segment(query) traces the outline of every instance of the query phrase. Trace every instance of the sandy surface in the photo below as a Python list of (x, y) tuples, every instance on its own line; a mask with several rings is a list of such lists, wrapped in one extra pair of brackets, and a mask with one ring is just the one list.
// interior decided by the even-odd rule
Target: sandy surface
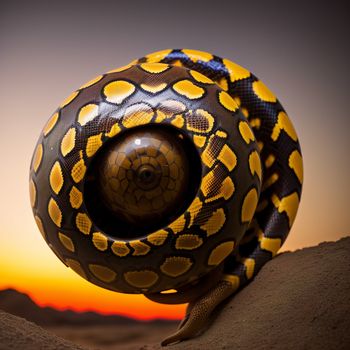
[[(323, 243), (316, 247), (309, 248), (290, 253), (284, 253), (276, 257), (263, 268), (255, 279), (237, 295), (226, 302), (216, 314), (210, 328), (203, 334), (194, 339), (170, 346), (171, 350), (188, 349), (341, 349), (350, 349), (350, 238), (345, 238), (337, 242)], [(149, 329), (147, 325), (119, 326), (51, 327), (50, 331), (91, 349), (122, 350), (151, 350), (161, 349), (159, 343), (162, 338), (173, 331), (173, 325), (154, 325)], [(75, 345), (61, 340), (40, 328), (18, 318), (0, 312), (0, 349), (79, 349)]]
[(114, 326), (96, 326), (87, 328), (85, 327), (77, 327), (73, 328), (69, 327), (51, 327), (47, 329), (55, 334), (71, 341), (75, 343), (92, 349), (111, 350), (133, 350), (142, 348), (142, 344), (151, 344), (155, 345), (159, 343), (161, 339), (167, 335), (172, 333), (176, 327), (176, 324), (146, 325), (139, 324), (132, 326), (128, 325), (124, 326), (120, 325)]
[(4, 312), (0, 310), (0, 349), (3, 350), (11, 349), (26, 350), (39, 350), (43, 349), (48, 350), (78, 350), (82, 348), (68, 341), (58, 337), (34, 324), (23, 319)]

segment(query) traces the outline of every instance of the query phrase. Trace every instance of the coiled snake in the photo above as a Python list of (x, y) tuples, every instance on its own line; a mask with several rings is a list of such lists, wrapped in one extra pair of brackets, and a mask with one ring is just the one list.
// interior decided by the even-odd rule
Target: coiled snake
[(163, 345), (192, 337), (202, 330), (214, 308), (250, 280), (268, 260), (274, 256), (285, 240), (295, 218), (300, 199), (303, 174), (301, 153), (296, 133), (286, 113), (272, 92), (248, 70), (230, 61), (205, 52), (182, 49), (156, 52), (92, 80), (71, 94), (53, 114), (41, 132), (32, 160), (30, 172), (30, 198), (36, 223), (45, 240), (62, 262), (89, 281), (104, 288), (125, 293), (142, 293), (152, 300), (167, 303), (189, 302), (187, 313), (177, 332), (163, 341)]

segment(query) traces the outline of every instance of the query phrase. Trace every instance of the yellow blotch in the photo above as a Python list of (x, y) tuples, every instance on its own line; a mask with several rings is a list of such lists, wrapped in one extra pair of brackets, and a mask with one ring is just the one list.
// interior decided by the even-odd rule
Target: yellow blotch
[(131, 254), (135, 256), (145, 255), (150, 252), (151, 247), (146, 244), (138, 240), (134, 240), (136, 241), (132, 241), (129, 243), (130, 245), (134, 250), (135, 251)]
[(74, 271), (82, 277), (86, 279), (87, 277), (83, 269), (78, 261), (71, 259), (66, 259), (65, 261), (68, 266)]
[(276, 158), (273, 154), (271, 154), (266, 158), (265, 162), (265, 166), (266, 168), (270, 168), (274, 162)]
[(276, 196), (278, 195), (272, 195), (272, 201), (279, 213), (285, 212), (287, 214), (289, 221), (289, 227), (291, 227), (294, 221), (297, 211), (299, 203), (299, 198), (298, 194), (295, 192), (290, 195), (287, 196), (280, 199)]
[(204, 75), (194, 70), (190, 70), (190, 73), (193, 78), (198, 82), (206, 84), (214, 84), (214, 83), (211, 79)]
[(177, 60), (171, 63), (172, 66), (182, 67), (183, 65), (181, 61), (179, 60)]
[(59, 161), (56, 161), (51, 169), (49, 177), (49, 180), (51, 188), (55, 194), (58, 194), (60, 191), (64, 183), (64, 177), (63, 179), (62, 169), (60, 165)]
[(241, 121), (239, 124), (239, 131), (242, 137), (247, 144), (251, 143), (250, 142), (255, 140), (255, 137), (248, 123), (244, 121)]
[(257, 97), (266, 102), (276, 102), (277, 100), (275, 96), (269, 89), (262, 81), (258, 80), (258, 81), (253, 82), (252, 88)]
[(43, 130), (44, 137), (45, 136), (46, 136), (52, 131), (55, 126), (57, 122), (59, 117), (59, 113), (57, 112), (52, 115), (52, 116), (46, 124)]
[(227, 177), (226, 177), (222, 183), (220, 190), (220, 194), (224, 197), (225, 200), (227, 200), (233, 195), (235, 188), (231, 178), (229, 176)]
[(297, 141), (297, 135), (293, 126), (289, 118), (286, 113), (282, 111), (282, 112), (279, 113), (277, 118), (277, 122), (274, 127), (271, 136), (272, 140), (276, 142), (279, 137), (282, 129), (293, 139), (291, 140)]
[(160, 123), (161, 122), (167, 118), (167, 115), (163, 112), (159, 110), (157, 110), (156, 113), (156, 117), (155, 121), (156, 123)]
[(191, 234), (183, 234), (178, 237), (175, 245), (176, 249), (192, 250), (197, 248), (202, 245), (203, 241), (199, 236)]
[(219, 100), (220, 104), (230, 111), (235, 112), (239, 107), (233, 98), (225, 91), (220, 91), (219, 96)]
[(79, 124), (83, 126), (87, 124), (87, 123), (91, 121), (98, 116), (99, 112), (98, 111), (98, 105), (93, 103), (91, 103), (82, 107), (79, 111), (77, 120)]
[(67, 131), (62, 140), (60, 148), (61, 150), (61, 152), (64, 157), (70, 153), (74, 148), (75, 147), (76, 131), (74, 127), (72, 127)]
[(247, 194), (244, 199), (241, 211), (241, 219), (242, 223), (249, 222), (250, 222), (253, 217), (255, 211), (257, 206), (258, 200), (258, 194), (256, 189), (252, 188)]
[(200, 61), (207, 62), (213, 59), (213, 55), (209, 53), (197, 50), (185, 49), (183, 49), (182, 52), (184, 53), (194, 62)]
[(51, 198), (48, 205), (48, 212), (51, 219), (55, 224), (55, 225), (59, 227), (61, 226), (62, 218), (62, 214), (60, 209), (56, 201), (52, 198)]
[(231, 178), (229, 176), (225, 178), (221, 185), (219, 192), (215, 195), (206, 199), (205, 201), (206, 203), (211, 202), (222, 197), (226, 200), (228, 200), (233, 194), (235, 190), (235, 188), (234, 183), (233, 183)]
[(196, 146), (201, 148), (205, 145), (206, 139), (206, 137), (204, 136), (198, 135), (194, 135), (193, 138), (193, 140)]
[[(249, 117), (249, 112), (247, 108), (243, 107), (241, 107), (241, 110), (244, 116), (247, 118)], [(261, 121), (258, 118), (253, 120), (255, 121), (254, 123), (256, 127), (260, 128)]]
[(106, 236), (100, 232), (94, 232), (92, 238), (93, 243), (96, 248), (101, 251), (105, 251), (108, 247), (108, 240)]
[(154, 115), (153, 109), (149, 106), (146, 104), (142, 103), (138, 103), (127, 108), (123, 117), (122, 124), (127, 128), (131, 128), (136, 126), (143, 125), (149, 123), (152, 119)]
[(163, 50), (152, 53), (146, 56), (145, 56), (148, 63), (152, 63), (161, 61), (162, 60), (169, 54), (172, 52), (172, 49), (165, 49), (167, 50)]
[(228, 83), (227, 79), (223, 77), (224, 78), (222, 78), (218, 81), (216, 82), (219, 87), (225, 91), (228, 91)]
[(178, 128), (182, 128), (184, 125), (184, 118), (180, 115), (176, 115), (174, 119), (170, 123)]
[(250, 258), (246, 258), (243, 261), (244, 266), (245, 264), (245, 272), (247, 279), (251, 279), (253, 277), (254, 273), (255, 264), (255, 260)]
[(188, 213), (189, 211), (190, 216), (190, 220), (189, 227), (191, 227), (195, 219), (199, 213), (203, 205), (203, 204), (199, 198), (197, 196), (193, 201), (190, 206), (187, 210)]
[(212, 216), (208, 219), (206, 223), (200, 227), (200, 228), (206, 232), (208, 236), (212, 235), (218, 232), (223, 226), (226, 220), (225, 211), (221, 208), (220, 208), (213, 212)]
[(273, 173), (270, 177), (265, 180), (264, 181), (262, 185), (261, 191), (265, 191), (266, 189), (272, 185), (279, 179), (279, 175), (277, 173)]
[(298, 179), (301, 184), (302, 184), (303, 180), (303, 168), (302, 159), (301, 155), (298, 150), (294, 150), (290, 155), (289, 157), (289, 161), (288, 163), (290, 168), (292, 168)]
[(87, 214), (83, 213), (78, 213), (75, 220), (77, 228), (78, 228), (80, 232), (87, 235), (89, 234), (91, 229), (92, 223), (90, 219)]
[(83, 85), (79, 88), (80, 90), (91, 86), (100, 81), (103, 77), (103, 75), (100, 75), (95, 78), (89, 81), (85, 84)]
[(189, 99), (196, 99), (200, 98), (204, 95), (205, 91), (204, 89), (196, 85), (189, 80), (182, 80), (177, 82), (173, 85), (173, 89), (178, 93), (183, 96), (184, 96)]
[(83, 197), (81, 191), (74, 186), (73, 185), (69, 194), (69, 198), (72, 208), (77, 209), (80, 207), (83, 201)]
[(176, 294), (178, 291), (175, 289), (169, 289), (167, 290), (162, 291), (159, 293), (164, 294)]
[(121, 129), (118, 124), (119, 123), (115, 123), (111, 128), (109, 132), (105, 133), (106, 134), (104, 135), (108, 137), (111, 138), (118, 134), (121, 130)]
[(125, 242), (120, 241), (116, 241), (112, 244), (111, 248), (114, 254), (118, 256), (123, 257), (129, 254), (130, 250), (126, 244)]
[(177, 277), (186, 273), (191, 267), (193, 263), (192, 262), (190, 258), (178, 256), (171, 256), (173, 257), (168, 257), (160, 267), (161, 271), (165, 274), (172, 277)]
[(212, 147), (211, 143), (214, 137), (214, 135), (211, 135), (209, 139), (209, 141), (206, 148), (204, 150), (201, 155), (201, 159), (204, 164), (209, 168), (211, 168), (214, 164), (216, 160), (212, 151)]
[(229, 73), (231, 82), (235, 82), (235, 81), (247, 78), (250, 76), (250, 72), (246, 69), (235, 63), (227, 59), (223, 59), (223, 63), (226, 67)]
[(230, 283), (232, 288), (232, 291), (236, 291), (239, 287), (240, 281), (239, 276), (235, 275), (228, 274), (224, 274), (222, 278), (222, 280)]
[(59, 231), (58, 236), (60, 241), (63, 246), (68, 250), (72, 252), (76, 251), (75, 250), (74, 244), (71, 238), (64, 234), (60, 232)]
[(213, 184), (215, 180), (215, 176), (213, 171), (210, 171), (209, 173), (205, 175), (202, 179), (201, 186), (201, 192), (203, 193), (204, 197), (207, 197), (209, 193), (212, 189), (212, 184)]
[[(213, 201), (219, 198), (224, 197), (225, 200), (228, 200), (233, 194), (235, 190), (235, 188), (234, 184), (229, 176), (227, 176), (222, 182), (220, 189), (217, 194), (211, 197), (205, 199), (206, 204), (207, 203)], [(206, 175), (202, 178), (201, 188), (200, 186), (201, 191), (205, 197), (208, 197), (208, 195), (212, 190), (213, 184), (215, 181), (215, 176), (213, 170)]]
[(168, 232), (162, 229), (161, 229), (147, 236), (147, 240), (152, 244), (158, 246), (163, 245), (168, 236)]
[(260, 182), (262, 179), (262, 170), (260, 157), (257, 151), (253, 151), (249, 156), (249, 163), (250, 171), (252, 175), (257, 174), (257, 177), (258, 175)]
[(107, 283), (113, 282), (116, 278), (117, 275), (116, 272), (105, 266), (94, 264), (89, 264), (89, 269), (95, 277), (104, 282)]
[(36, 148), (33, 158), (33, 168), (35, 173), (36, 173), (41, 163), (43, 155), (43, 148), (42, 144), (39, 144)]
[(231, 149), (230, 147), (225, 144), (221, 150), (218, 157), (218, 160), (225, 165), (228, 170), (231, 171), (233, 170), (237, 163), (237, 158), (235, 154)]
[(79, 92), (80, 91), (76, 91), (74, 92), (70, 95), (61, 103), (60, 108), (62, 108), (69, 104), (71, 102), (78, 96)]
[(143, 270), (141, 271), (129, 271), (125, 273), (124, 272), (124, 277), (128, 284), (134, 287), (139, 288), (148, 288), (152, 286), (157, 282), (158, 278), (158, 274), (153, 271), (147, 270)]
[(35, 206), (36, 200), (36, 187), (34, 182), (31, 178), (29, 184), (29, 189), (30, 201), (32, 208)]
[(121, 104), (123, 101), (134, 93), (136, 89), (134, 85), (131, 83), (127, 81), (121, 80), (116, 80), (118, 81), (113, 81), (109, 83), (104, 87), (103, 92), (105, 96), (107, 101), (112, 103)]
[(222, 130), (217, 130), (215, 134), (219, 137), (222, 138), (227, 138), (227, 136), (228, 136), (226, 132)]
[[(253, 118), (255, 119), (251, 119), (249, 122), (249, 123), (252, 129), (253, 128), (259, 129), (261, 125), (261, 119), (259, 118)], [(249, 115), (245, 116), (248, 117), (248, 116)], [(242, 110), (243, 112), (243, 109)]]
[(102, 145), (102, 139), (101, 141), (102, 133), (99, 133), (101, 134), (91, 136), (88, 138), (86, 146), (86, 153), (88, 157), (92, 157)]
[(41, 234), (46, 241), (46, 233), (44, 228), (43, 225), (42, 221), (39, 216), (35, 215), (34, 217), (38, 228)]
[(270, 238), (263, 236), (263, 234), (262, 233), (259, 237), (260, 245), (261, 249), (266, 250), (272, 253), (272, 256), (275, 256), (280, 248), (282, 244), (282, 240), (279, 238)]
[(72, 179), (77, 183), (78, 183), (84, 178), (86, 170), (86, 167), (83, 159), (80, 159), (73, 167), (71, 173)]
[(167, 85), (166, 83), (163, 83), (156, 85), (142, 84), (140, 85), (142, 89), (153, 94), (157, 93), (163, 90), (167, 87)]
[(234, 246), (234, 242), (232, 241), (228, 241), (218, 245), (218, 246), (213, 249), (208, 259), (208, 265), (211, 266), (216, 266), (220, 264), (233, 250)]
[(182, 231), (184, 229), (186, 222), (185, 216), (183, 215), (182, 215), (179, 217), (168, 226), (175, 234)]
[(122, 72), (132, 67), (135, 64), (130, 64), (132, 63), (125, 65), (121, 67), (111, 70), (107, 72), (108, 74), (113, 73)]
[(160, 63), (143, 63), (139, 65), (143, 70), (149, 73), (156, 74), (161, 73), (169, 69), (170, 66), (168, 64)]
[(192, 115), (192, 111), (190, 111), (191, 113), (191, 119), (187, 119), (187, 128), (188, 130), (200, 133), (207, 133), (211, 131), (214, 125), (214, 118), (210, 113), (203, 109), (198, 109), (194, 112), (195, 116)]

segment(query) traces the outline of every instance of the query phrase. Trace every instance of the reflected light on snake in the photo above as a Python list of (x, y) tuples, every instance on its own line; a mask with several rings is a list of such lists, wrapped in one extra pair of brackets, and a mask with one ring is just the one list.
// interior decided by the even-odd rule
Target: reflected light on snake
[(36, 223), (45, 241), (62, 262), (88, 281), (104, 288), (125, 293), (142, 293), (149, 299), (162, 303), (189, 303), (188, 311), (177, 332), (163, 341), (163, 345), (191, 338), (201, 331), (216, 306), (251, 280), (265, 263), (275, 255), (287, 237), (296, 215), (300, 199), (303, 176), (302, 156), (296, 132), (288, 116), (275, 96), (266, 85), (246, 69), (229, 60), (201, 51), (183, 49), (159, 51), (97, 77), (76, 90), (64, 100), (45, 125), (35, 148), (31, 164), (29, 185), (31, 205)]

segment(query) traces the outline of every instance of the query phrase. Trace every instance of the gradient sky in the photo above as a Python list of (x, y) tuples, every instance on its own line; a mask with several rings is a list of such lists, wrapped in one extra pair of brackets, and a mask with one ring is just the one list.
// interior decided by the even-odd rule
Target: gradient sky
[(63, 265), (46, 245), (35, 224), (29, 203), (28, 186), (29, 165), (34, 147), (42, 127), (61, 101), (72, 91), (95, 76), (125, 64), (148, 53), (162, 49), (183, 47), (207, 51), (232, 60), (251, 70), (273, 90), (289, 114), (299, 135), (304, 159), (305, 175), (304, 189), (300, 208), (294, 226), (282, 250), (293, 250), (350, 235), (349, 197), (350, 164), (349, 111), (349, 31), (346, 2), (304, 4), (300, 2), (262, 1), (237, 1), (207, 2), (126, 1), (59, 1), (55, 2), (17, 1), (0, 2), (0, 161), (0, 288), (13, 287), (28, 293), (40, 304), (79, 310), (91, 309), (109, 313), (120, 313), (144, 319), (158, 317), (181, 318), (185, 306), (166, 306), (147, 301), (143, 296), (132, 296), (106, 291), (87, 282)]

